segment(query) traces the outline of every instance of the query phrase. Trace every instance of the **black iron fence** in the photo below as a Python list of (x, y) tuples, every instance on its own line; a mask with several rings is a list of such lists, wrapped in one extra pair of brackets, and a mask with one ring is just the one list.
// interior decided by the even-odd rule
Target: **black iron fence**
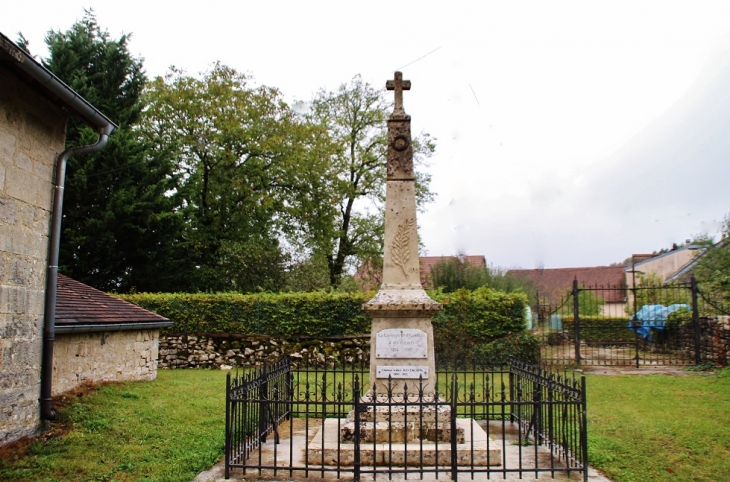
[(439, 368), (434, 387), (426, 386), (422, 380), (410, 380), (396, 391), (393, 380), (369, 380), (369, 365), (324, 357), (315, 353), (300, 359), (286, 359), (274, 365), (229, 374), (227, 381), (226, 428), (226, 478), (236, 469), (244, 474), (299, 476), (374, 478), (379, 474), (421, 477), (425, 475), (449, 477), (455, 481), (460, 474), (471, 477), (481, 473), (503, 478), (511, 475), (574, 473), (587, 480), (587, 446), (585, 380), (553, 373), (539, 367), (514, 361), (503, 367), (444, 366)]
[(572, 290), (556, 303), (539, 297), (535, 309), (539, 321), (534, 328), (541, 341), (540, 358), (543, 365), (555, 366), (578, 365), (597, 365), (652, 366), (713, 364), (719, 366), (727, 365), (730, 335), (730, 308), (703, 292), (694, 280), (689, 283), (627, 286), (583, 286), (575, 279)]

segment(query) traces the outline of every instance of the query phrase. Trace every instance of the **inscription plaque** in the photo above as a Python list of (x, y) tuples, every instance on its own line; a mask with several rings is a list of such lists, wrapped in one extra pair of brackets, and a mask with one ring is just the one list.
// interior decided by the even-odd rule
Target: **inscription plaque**
[(376, 358), (427, 358), (427, 336), (424, 331), (417, 329), (407, 329), (384, 329), (377, 333), (376, 338)]
[(376, 369), (376, 378), (386, 378), (390, 377), (393, 379), (418, 379), (422, 376), (424, 380), (428, 378), (429, 374), (429, 366), (378, 366)]

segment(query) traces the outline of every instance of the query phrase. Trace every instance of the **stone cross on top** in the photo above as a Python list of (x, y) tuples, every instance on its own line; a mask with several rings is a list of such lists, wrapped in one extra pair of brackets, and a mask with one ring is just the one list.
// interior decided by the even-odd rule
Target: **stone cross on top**
[(402, 72), (395, 72), (395, 76), (394, 80), (388, 80), (386, 83), (386, 89), (390, 91), (393, 90), (395, 91), (395, 100), (394, 113), (404, 113), (403, 102), (403, 90), (410, 90), (411, 86), (411, 82), (408, 80), (404, 81), (402, 78)]

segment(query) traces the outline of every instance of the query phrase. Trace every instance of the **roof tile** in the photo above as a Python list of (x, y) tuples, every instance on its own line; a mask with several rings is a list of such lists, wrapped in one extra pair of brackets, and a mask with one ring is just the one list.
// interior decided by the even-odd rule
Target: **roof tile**
[(170, 321), (164, 317), (110, 295), (63, 275), (59, 274), (57, 296), (55, 326), (67, 326), (93, 324), (110, 324)]

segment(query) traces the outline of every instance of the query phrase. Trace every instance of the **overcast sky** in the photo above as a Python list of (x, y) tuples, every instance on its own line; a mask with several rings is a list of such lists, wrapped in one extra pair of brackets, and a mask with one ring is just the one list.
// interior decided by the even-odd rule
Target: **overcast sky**
[(171, 64), (196, 74), (216, 60), (252, 75), (258, 83), (278, 87), (289, 101), (308, 100), (320, 87), (332, 90), (357, 74), (379, 88), (400, 68), (413, 87), (404, 94), (404, 107), (412, 117), (414, 135), (424, 130), (437, 138), (437, 151), (430, 165), (436, 199), (419, 218), (421, 236), (429, 255), (484, 254), (489, 262), (501, 267), (546, 268), (606, 265), (632, 255), (659, 250), (704, 232), (715, 236), (730, 205), (730, 1), (623, 1), (585, 2), (331, 1), (207, 1), (199, 2), (24, 0), (2, 6), (0, 30), (12, 39), (22, 30), (34, 54), (46, 57), (44, 35), (50, 29), (65, 30), (83, 16), (83, 8), (92, 6), (99, 22), (113, 37), (132, 32), (131, 52), (144, 58), (148, 76), (163, 75)]

